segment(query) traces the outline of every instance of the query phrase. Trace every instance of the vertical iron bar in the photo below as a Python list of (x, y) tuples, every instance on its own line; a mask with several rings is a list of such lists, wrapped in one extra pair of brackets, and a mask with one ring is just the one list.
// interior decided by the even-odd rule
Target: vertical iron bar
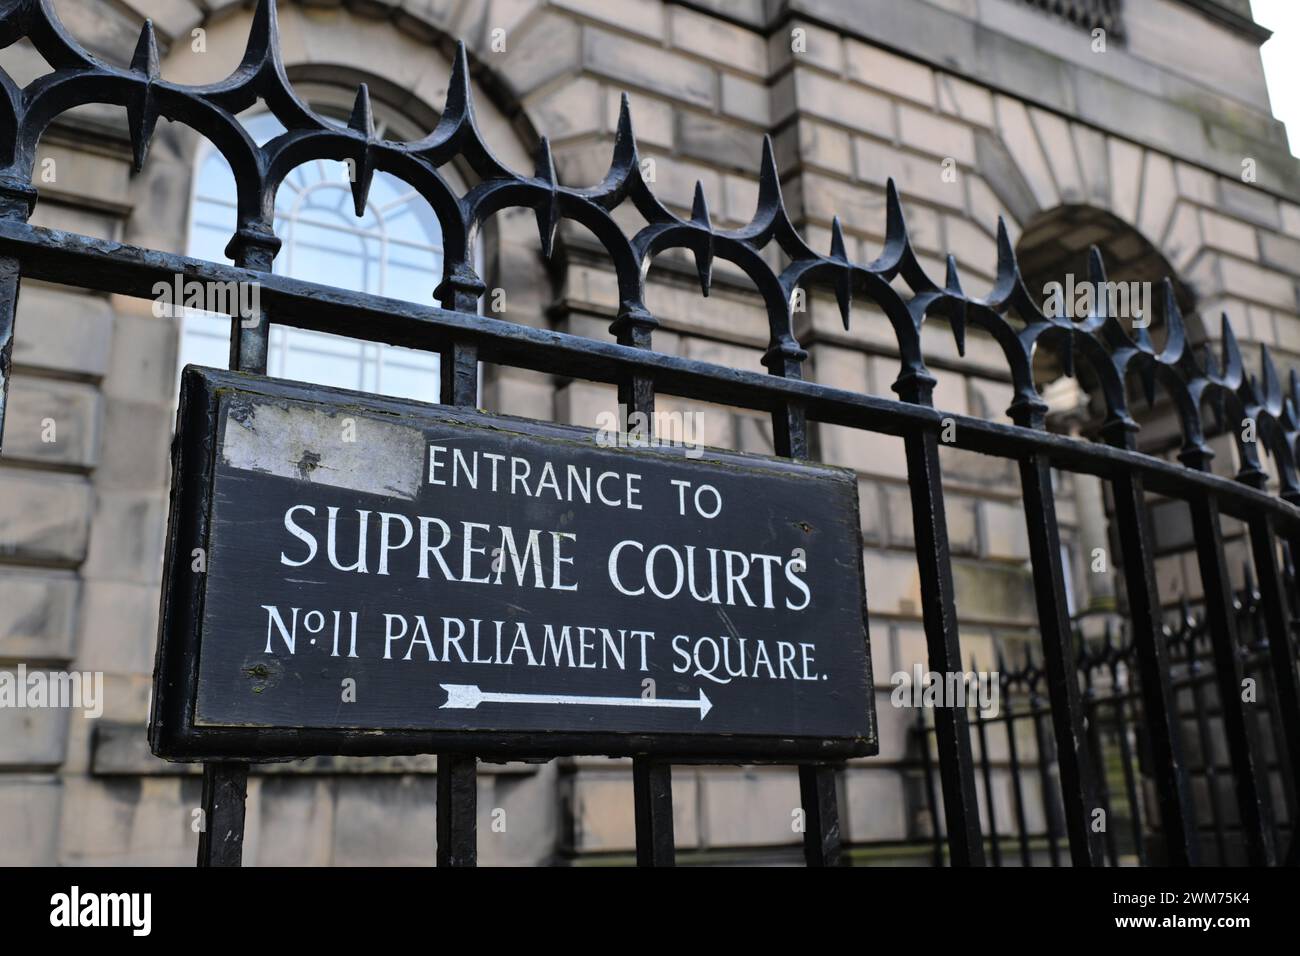
[[(17, 258), (3, 255), (0, 259), (0, 449), (3, 443), (8, 394), (12, 369), (12, 355), (16, 325), (16, 314), (20, 290), (21, 266)], [(22, 179), (0, 178), (0, 219), (24, 222), (30, 217), (37, 199), (37, 190), (29, 183), (30, 175)]]
[(1196, 495), (1189, 501), (1206, 614), (1205, 621), (1209, 634), (1221, 714), (1232, 767), (1240, 818), (1249, 862), (1253, 865), (1271, 865), (1275, 859), (1267, 789), (1267, 767), (1259, 761), (1259, 747), (1252, 722), (1247, 720), (1242, 695), (1242, 671), (1239, 636), (1230, 575), (1225, 555), (1218, 502), (1212, 495)]
[(1129, 690), (1127, 684), (1121, 689), (1118, 674), (1118, 660), (1111, 665), (1114, 709), (1125, 785), (1125, 793), (1129, 806), (1131, 830), (1135, 852), (1142, 867), (1147, 865), (1142, 813), (1137, 775), (1134, 765), (1134, 756), (1130, 739), (1127, 713)]
[[(271, 317), (265, 308), (261, 308), (251, 315), (243, 316), (236, 314), (231, 316), (231, 329), (229, 367), (234, 370), (265, 374), (267, 369)], [(272, 273), (273, 261), (280, 247), (280, 241), (269, 228), (247, 227), (239, 230), (226, 249), (238, 267), (262, 273)], [(241, 295), (237, 300), (243, 302), (249, 300)]]
[(1089, 748), (1093, 767), (1099, 772), (1095, 778), (1098, 798), (1104, 821), (1103, 838), (1107, 858), (1111, 866), (1118, 866), (1118, 849), (1112, 825), (1113, 814), (1109, 787), (1104, 769), (1105, 765), (1104, 751), (1100, 724), (1101, 718), (1097, 694), (1094, 686), (1091, 666), (1084, 665), (1085, 678), (1084, 707)]
[[(249, 767), (248, 762), (205, 762), (204, 767), (203, 800), (204, 829), (199, 836), (198, 866), (241, 866), (245, 816), (245, 805)], [(232, 370), (266, 374), (270, 323), (270, 316), (264, 308), (251, 315), (232, 314), (231, 322), (229, 366)], [(280, 243), (270, 229), (242, 228), (236, 234), (226, 250), (239, 267), (269, 274)], [(251, 300), (242, 294), (236, 297), (237, 303)]]
[[(806, 460), (809, 456), (809, 449), (806, 414), (802, 405), (789, 401), (772, 414), (774, 446), (775, 454), (784, 457)], [(801, 375), (797, 367), (784, 377), (799, 379)]]
[(1198, 743), (1202, 756), (1202, 767), (1210, 810), (1218, 865), (1227, 867), (1227, 846), (1222, 804), (1218, 790), (1218, 776), (1204, 690), (1202, 683), (1202, 665), (1195, 659), (1194, 636), (1188, 645), (1188, 676)]
[(463, 754), (439, 753), (438, 757), (437, 774), (436, 857), (438, 867), (475, 867), (477, 862), (477, 786), (476, 757)]
[[(1297, 628), (1300, 624), (1300, 595), (1297, 591), (1296, 569), (1293, 562), (1298, 553), (1296, 549), (1300, 539), (1298, 535), (1286, 539), (1282, 545), (1283, 561), (1279, 569), (1283, 593), (1288, 600), (1283, 605), (1290, 610), (1288, 618), (1292, 627), (1288, 632), (1288, 650), (1292, 668), (1297, 667)], [(1291, 843), (1283, 861), (1289, 866), (1300, 865), (1297, 859), (1296, 835), (1300, 830), (1296, 825), (1297, 817), (1296, 790), (1297, 776), (1287, 776), (1291, 798), (1288, 821), (1291, 831)], [(1300, 763), (1291, 762), (1292, 774), (1300, 776)], [(1294, 504), (1300, 504), (1296, 497), (1288, 495), (1287, 500)], [(1279, 844), (1283, 841), (1279, 833)], [(1279, 751), (1289, 749), (1278, 747)], [(1279, 760), (1280, 767), (1285, 765)]]
[(1087, 751), (1084, 714), (1079, 689), (1066, 594), (1059, 532), (1049, 460), (1039, 454), (1020, 461), (1020, 471), (1052, 721), (1056, 737), (1063, 806), (1073, 866), (1101, 866), (1103, 850), (1100, 835), (1090, 827), (1090, 817), (1099, 806), (1095, 771)]
[[(916, 552), (920, 576), (923, 621), (926, 634), (930, 669), (943, 679), (962, 670), (948, 535), (947, 531), (937, 433), (928, 429), (909, 433), (904, 439), (911, 498)], [(953, 866), (980, 866), (984, 864), (983, 843), (975, 787), (975, 775), (966, 710), (951, 705), (933, 708), (950, 859)]]
[[(675, 843), (670, 762), (642, 755), (633, 757), (633, 779), (637, 866), (675, 866)], [(654, 437), (655, 383), (649, 376), (633, 376), (618, 383), (618, 396), (624, 431), (638, 439), (648, 441)], [(652, 327), (632, 321), (614, 325), (620, 344), (647, 349), (651, 347)], [(644, 426), (633, 430), (630, 426), (632, 415), (640, 415)]]
[[(646, 376), (633, 376), (630, 381), (621, 382), (618, 389), (619, 402), (629, 416), (635, 413), (640, 413), (645, 416), (646, 428), (635, 433), (638, 437), (647, 440), (653, 437), (653, 425), (655, 402), (654, 381)], [(624, 426), (629, 432), (629, 438), (632, 434), (625, 420)]]
[(5, 416), (11, 374), (12, 356), (20, 281), (20, 263), (15, 257), (0, 257), (0, 448), (3, 448)]
[(242, 849), (245, 821), (245, 809), (249, 764), (245, 762), (214, 762), (204, 763), (202, 794), (203, 827), (200, 831), (197, 860), (198, 867), (242, 867)]
[[(990, 848), (993, 866), (999, 868), (1002, 864), (999, 832), (997, 824), (995, 798), (992, 782), (992, 769), (988, 746), (987, 724), (977, 707), (975, 711), (974, 722), (980, 749), (980, 768), (988, 820)], [(972, 661), (972, 672), (975, 669)]]
[(637, 756), (633, 762), (633, 771), (637, 865), (643, 867), (670, 867), (675, 865), (675, 851), (670, 763)]
[[(1266, 638), (1261, 647), (1264, 654), (1257, 662), (1260, 686), (1265, 697), (1269, 731), (1275, 765), (1282, 783), (1282, 795), (1288, 823), (1296, 819), (1297, 801), (1295, 778), (1291, 771), (1291, 762), (1284, 744), (1283, 722), (1270, 661), (1266, 659), (1268, 646)], [(1265, 762), (1265, 769), (1271, 774), (1273, 765)]]
[[(475, 867), (477, 863), (477, 760), (473, 754), (442, 752), (438, 754), (436, 825), (437, 837), (436, 860), (439, 867)], [(442, 351), (440, 359), (440, 387), (442, 404), (473, 408), (478, 402), (478, 348), (473, 342), (453, 341)]]
[(1015, 814), (1022, 867), (1029, 868), (1032, 864), (1029, 842), (1018, 748), (1016, 741), (1014, 721), (1015, 717), (1014, 712), (1009, 706), (1006, 710), (1006, 720), (1008, 744), (1008, 756), (1012, 782)]
[(943, 837), (938, 806), (934, 784), (934, 773), (929, 744), (930, 728), (926, 725), (924, 708), (917, 708), (917, 716), (914, 731), (919, 741), (926, 800), (930, 815), (933, 850), (933, 867), (942, 867), (944, 862), (943, 847)]
[[(1295, 647), (1293, 643), (1278, 558), (1274, 521), (1271, 515), (1256, 515), (1248, 523), (1254, 565), (1257, 578), (1273, 676), (1273, 688), (1279, 714), (1290, 774), (1300, 774), (1300, 680), (1297, 675)], [(1293, 833), (1296, 829), (1296, 808), (1293, 804), (1288, 810)], [(1300, 780), (1291, 779), (1292, 793), (1299, 789)], [(1280, 743), (1275, 745), (1280, 754), (1284, 747)]]
[(1032, 722), (1034, 734), (1039, 782), (1050, 865), (1054, 867), (1060, 867), (1059, 832), (1055, 794), (1050, 771), (1051, 756), (1047, 735), (1043, 732), (1042, 717), (1042, 701), (1035, 690), (1030, 697), (1030, 718)]
[(804, 764), (799, 766), (800, 795), (805, 817), (804, 824), (804, 845), (805, 859), (808, 866), (838, 866), (841, 862), (841, 841), (836, 784), (836, 768), (830, 764)]
[(440, 391), (442, 404), (474, 409), (478, 401), (478, 347), (472, 343), (458, 341), (443, 350), (440, 356)]
[[(1250, 665), (1258, 674), (1259, 686), (1263, 693), (1272, 752), (1280, 776), (1288, 823), (1296, 817), (1296, 802), (1295, 783), (1287, 750), (1283, 743), (1283, 724), (1269, 651), (1267, 632), (1260, 608), (1262, 601), (1253, 586), (1253, 578), (1248, 577), (1247, 588), (1243, 610), (1254, 635)], [(1271, 780), (1271, 767), (1266, 756), (1263, 766), (1266, 780)], [(1265, 796), (1271, 798), (1271, 790), (1264, 787)]]
[[(799, 771), (801, 801), (805, 816), (804, 855), (807, 866), (835, 866), (841, 863), (841, 836), (835, 766), (826, 764), (800, 764)], [(809, 446), (806, 413), (802, 405), (789, 401), (772, 413), (774, 449), (776, 455), (794, 459), (809, 459)], [(772, 356), (770, 368), (773, 373), (785, 378), (800, 379), (802, 375), (801, 362), (792, 359)]]
[[(1297, 590), (1297, 582), (1296, 569), (1293, 563), (1296, 539), (1292, 538), (1282, 543), (1282, 555), (1281, 578), (1291, 625), (1290, 638), (1290, 648), (1293, 661), (1297, 650), (1295, 640), (1300, 634), (1297, 630), (1300, 625), (1300, 594)], [(1290, 846), (1285, 857), (1285, 866), (1300, 866), (1300, 852), (1297, 848), (1297, 836), (1296, 817), (1293, 809), (1292, 814), (1288, 820), (1291, 832), (1290, 837)], [(1288, 495), (1287, 500), (1293, 504), (1300, 504), (1295, 495)]]
[(1167, 844), (1168, 864), (1175, 866), (1195, 866), (1199, 857), (1195, 819), (1179, 733), (1179, 721), (1171, 683), (1168, 651), (1163, 633), (1142, 478), (1127, 468), (1112, 478), (1118, 528), (1125, 529), (1120, 537), (1127, 595), (1145, 720), (1149, 740), (1162, 829)]

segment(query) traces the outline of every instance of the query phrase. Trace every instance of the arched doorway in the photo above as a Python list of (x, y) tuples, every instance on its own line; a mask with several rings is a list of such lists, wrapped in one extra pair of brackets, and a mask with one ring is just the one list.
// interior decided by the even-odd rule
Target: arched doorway
[[(1207, 341), (1194, 294), (1154, 243), (1130, 224), (1104, 209), (1085, 205), (1062, 205), (1041, 213), (1028, 222), (1015, 248), (1026, 288), (1048, 309), (1053, 283), (1068, 290), (1088, 283), (1089, 249), (1095, 246), (1101, 253), (1108, 281), (1131, 291), (1128, 314), (1119, 316), (1131, 336), (1142, 326), (1158, 348), (1165, 343), (1166, 329), (1155, 305), (1165, 279), (1170, 278), (1190, 342), (1199, 347)], [(1091, 475), (1075, 474), (1070, 476), (1077, 513), (1073, 556), (1075, 594), (1072, 608), (1087, 636), (1095, 636), (1121, 607), (1113, 562), (1099, 561), (1096, 556), (1117, 554), (1116, 534), (1108, 515), (1104, 481)], [(1049, 406), (1048, 429), (1095, 440), (1107, 414), (1095, 374), (1086, 362), (1076, 362), (1073, 375), (1068, 377), (1058, 354), (1040, 349), (1034, 363), (1035, 380)], [(1137, 435), (1138, 447), (1149, 454), (1172, 458), (1182, 446), (1181, 424), (1168, 396), (1159, 390), (1150, 405), (1140, 387), (1129, 381), (1128, 410), (1141, 427)], [(1176, 601), (1182, 594), (1162, 594), (1163, 600)], [(1189, 583), (1183, 577), (1176, 585), (1185, 590)], [(1184, 508), (1181, 502), (1168, 502), (1170, 508)], [(1162, 504), (1152, 506), (1157, 515)]]

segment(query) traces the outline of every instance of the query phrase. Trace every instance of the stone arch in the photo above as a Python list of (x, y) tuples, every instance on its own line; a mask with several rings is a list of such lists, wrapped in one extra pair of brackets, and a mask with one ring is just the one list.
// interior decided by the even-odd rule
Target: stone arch
[(1134, 229), (1147, 245), (1171, 265), (1170, 274), (1187, 272), (1203, 246), (1193, 202), (1214, 191), (1214, 176), (1168, 155), (1004, 95), (995, 95), (994, 130), (980, 132), (976, 138), (977, 172), (1014, 225), (1013, 236), (1060, 208), (1080, 207), (1106, 214)]
[[(1094, 245), (1103, 253), (1107, 282), (1144, 285), (1152, 298), (1146, 304), (1153, 309), (1147, 330), (1158, 347), (1164, 343), (1164, 331), (1153, 307), (1164, 279), (1169, 277), (1191, 342), (1205, 342), (1205, 333), (1194, 289), (1155, 243), (1136, 226), (1098, 205), (1071, 201), (1033, 214), (1025, 223), (1015, 247), (1026, 288), (1040, 301), (1046, 282), (1087, 282), (1088, 248)], [(1096, 637), (1123, 607), (1122, 573), (1109, 561), (1102, 570), (1091, 566), (1098, 551), (1115, 556), (1121, 532), (1107, 506), (1103, 481), (1093, 476), (1077, 473), (1070, 476), (1073, 502), (1078, 518), (1072, 539), (1077, 625), (1090, 637)], [(1066, 376), (1056, 353), (1035, 356), (1035, 379), (1049, 407), (1048, 428), (1096, 441), (1107, 412), (1092, 366), (1076, 357), (1074, 377)], [(1139, 449), (1165, 458), (1176, 454), (1183, 444), (1183, 426), (1169, 392), (1158, 383), (1155, 402), (1149, 405), (1134, 375), (1127, 382), (1129, 412), (1140, 427), (1137, 438)], [(1174, 601), (1186, 591), (1182, 567), (1176, 560), (1162, 563), (1165, 602)], [(1161, 500), (1156, 506), (1162, 515), (1178, 514), (1174, 522), (1187, 526), (1181, 502)], [(1176, 565), (1177, 582), (1168, 576)], [(1126, 328), (1133, 316), (1120, 318)], [(1158, 532), (1166, 536), (1168, 521)]]
[[(1187, 323), (1189, 336), (1197, 342), (1204, 340), (1204, 331), (1196, 311), (1196, 295), (1177, 269), (1154, 243), (1137, 228), (1105, 209), (1090, 204), (1064, 204), (1037, 213), (1026, 222), (1016, 243), (1017, 257), (1022, 275), (1031, 293), (1037, 293), (1047, 281), (1061, 281), (1069, 274), (1079, 281), (1086, 277), (1089, 248), (1096, 246), (1101, 252), (1109, 281), (1146, 283), (1156, 289), (1167, 277), (1172, 281), (1177, 302)], [(1159, 342), (1159, 321), (1157, 317), (1150, 330)]]

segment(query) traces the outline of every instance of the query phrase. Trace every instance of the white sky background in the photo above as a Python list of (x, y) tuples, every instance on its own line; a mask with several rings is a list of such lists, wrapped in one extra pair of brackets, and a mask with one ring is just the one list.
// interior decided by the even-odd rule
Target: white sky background
[(1300, 157), (1300, 0), (1252, 0), (1251, 5), (1254, 19), (1275, 33), (1261, 48), (1270, 100), (1274, 115), (1287, 125), (1291, 152)]

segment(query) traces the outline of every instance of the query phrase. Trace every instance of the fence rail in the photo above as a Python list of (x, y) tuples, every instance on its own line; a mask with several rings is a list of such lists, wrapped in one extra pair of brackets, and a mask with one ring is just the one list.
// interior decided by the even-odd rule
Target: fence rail
[[(867, 264), (849, 260), (838, 219), (826, 255), (806, 245), (787, 214), (770, 139), (764, 141), (755, 218), (737, 230), (716, 229), (699, 186), (689, 219), (678, 217), (656, 199), (642, 171), (627, 100), (623, 102), (609, 172), (595, 187), (573, 188), (558, 184), (547, 140), (541, 139), (532, 175), (512, 172), (491, 154), (475, 125), (467, 52), (459, 46), (441, 120), (427, 138), (409, 144), (380, 140), (374, 135), (368, 92), (361, 86), (347, 127), (331, 124), (297, 97), (281, 62), (274, 0), (260, 0), (244, 58), (228, 79), (193, 88), (162, 80), (152, 26), (146, 23), (129, 67), (110, 65), (85, 51), (61, 26), (49, 0), (0, 0), (0, 48), (28, 38), (52, 69), (22, 89), (0, 72), (0, 371), (6, 391), (21, 276), (142, 297), (175, 278), (259, 283), (262, 309), (250, 322), (232, 319), (230, 368), (265, 374), (269, 327), (274, 322), (441, 353), (441, 402), (472, 405), (479, 363), (534, 369), (560, 377), (614, 383), (629, 412), (651, 412), (658, 392), (770, 413), (778, 456), (809, 458), (811, 421), (900, 436), (904, 441), (929, 667), (940, 674), (963, 670), (939, 453), (941, 430), (953, 423), (952, 445), (1019, 462), (1041, 638), (1042, 738), (1055, 747), (1062, 802), (1061, 828), (1075, 866), (1104, 863), (1106, 843), (1089, 824), (1105, 789), (1088, 737), (1089, 702), (1076, 673), (1051, 469), (1092, 473), (1110, 481), (1120, 525), (1132, 652), (1147, 771), (1159, 812), (1164, 861), (1191, 865), (1202, 858), (1170, 656), (1156, 583), (1146, 497), (1150, 489), (1190, 504), (1218, 680), (1227, 687), (1241, 668), (1219, 513), (1246, 521), (1258, 580), (1260, 625), (1268, 637), (1268, 666), (1289, 775), (1300, 767), (1300, 692), (1278, 544), (1300, 545), (1300, 488), (1295, 465), (1300, 429), (1300, 381), (1293, 375), (1285, 391), (1266, 349), (1259, 376), (1247, 375), (1229, 320), (1222, 319), (1220, 355), (1192, 348), (1169, 282), (1155, 305), (1167, 342), (1157, 349), (1145, 328), (1127, 329), (1101, 296), (1093, 313), (1077, 321), (1043, 312), (1022, 279), (1006, 228), (997, 226), (997, 282), (984, 299), (966, 295), (952, 257), (941, 281), (929, 277), (915, 255), (894, 185), (886, 189), (886, 238), (880, 256)], [(158, 118), (187, 125), (211, 141), (235, 171), (238, 226), (227, 249), (235, 267), (30, 226), (37, 145), (48, 126), (68, 110), (91, 103), (125, 106), (137, 171), (143, 166)], [(290, 169), (315, 158), (350, 162), (358, 210), (376, 169), (400, 177), (429, 202), (442, 227), (444, 272), (433, 292), (444, 308), (417, 305), (275, 276), (274, 194)], [(585, 226), (605, 249), (618, 282), (620, 305), (607, 343), (477, 316), (485, 285), (472, 267), (474, 235), (497, 212), (517, 205), (535, 211), (543, 256), (551, 256), (562, 218)], [(766, 306), (769, 340), (762, 374), (661, 354), (652, 347), (657, 321), (645, 304), (646, 274), (655, 257), (673, 248), (694, 254), (703, 293), (708, 294), (714, 259), (729, 260), (749, 277)], [(806, 352), (792, 332), (795, 291), (818, 286), (833, 289), (847, 329), (856, 297), (882, 311), (901, 354), (894, 399), (858, 394), (803, 380)], [(986, 332), (1002, 348), (1011, 382), (1009, 425), (935, 410), (934, 385), (920, 348), (923, 323), (936, 318), (947, 322), (961, 351), (968, 325)], [(962, 707), (938, 707), (932, 715), (947, 860), (965, 866), (987, 862), (977, 796), (982, 769), (972, 753), (970, 717)], [(1090, 367), (1107, 412), (1098, 444), (1051, 435), (1032, 370), (1039, 348), (1051, 350), (1070, 374), (1079, 359)], [(1264, 813), (1267, 778), (1238, 695), (1219, 695), (1250, 862), (1277, 862)], [(450, 866), (475, 862), (475, 753), (439, 753), (438, 862)], [(237, 865), (241, 859), (246, 761), (206, 764), (203, 799), (208, 833), (200, 843), (201, 865)], [(638, 862), (669, 865), (674, 856), (670, 760), (634, 758)], [(834, 864), (842, 857), (833, 765), (800, 765), (801, 796), (808, 818), (804, 857), (811, 864)], [(1183, 441), (1178, 464), (1139, 453), (1127, 392), (1132, 379), (1151, 397), (1161, 387), (1178, 413)], [(1241, 469), (1235, 481), (1212, 474), (1202, 415), (1205, 406), (1233, 422), (1252, 420), (1259, 442), (1237, 435)], [(261, 98), (287, 131), (262, 145), (253, 142), (235, 116)], [(438, 170), (454, 160), (469, 167), (479, 182), (458, 196)], [(627, 236), (612, 215), (628, 203), (648, 224)], [(1281, 494), (1270, 495), (1258, 445), (1276, 462)], [(1090, 282), (1106, 282), (1102, 256), (1094, 249), (1087, 262)]]
[[(1045, 673), (1031, 643), (1015, 651), (997, 651), (998, 705), (992, 714), (970, 707), (978, 753), (983, 835), (992, 865), (1062, 865), (1061, 843), (1064, 837), (1061, 780), (1053, 738), (1044, 732), (1051, 713), (1044, 692)], [(1116, 865), (1165, 863), (1158, 816), (1150, 804), (1152, 759), (1140, 704), (1135, 647), (1121, 621), (1117, 629), (1107, 620), (1102, 636), (1088, 641), (1076, 630), (1076, 672), (1082, 686), (1089, 758), (1098, 771), (1098, 806), (1090, 821), (1102, 836), (1105, 863)], [(1225, 746), (1228, 736), (1213, 655), (1213, 634), (1203, 609), (1193, 610), (1185, 601), (1164, 627), (1189, 780), (1199, 795), (1197, 839), (1203, 859), (1222, 866), (1248, 863), (1248, 823), (1233, 800), (1240, 788)], [(1248, 734), (1260, 761), (1263, 852), (1273, 856), (1294, 837), (1296, 814), (1295, 778), (1283, 740), (1286, 729), (1272, 674), (1261, 596), (1245, 567), (1246, 587), (1235, 595), (1233, 610), (1241, 640), (1236, 653), (1243, 679), (1231, 696), (1259, 703), (1249, 712)], [(936, 793), (930, 782), (934, 729), (920, 709), (912, 731), (915, 751), (927, 778), (924, 797), (929, 821), (941, 820)], [(941, 866), (946, 859), (940, 827), (931, 831), (934, 863)], [(1285, 583), (1293, 594), (1297, 583), (1288, 548), (1284, 552)]]

